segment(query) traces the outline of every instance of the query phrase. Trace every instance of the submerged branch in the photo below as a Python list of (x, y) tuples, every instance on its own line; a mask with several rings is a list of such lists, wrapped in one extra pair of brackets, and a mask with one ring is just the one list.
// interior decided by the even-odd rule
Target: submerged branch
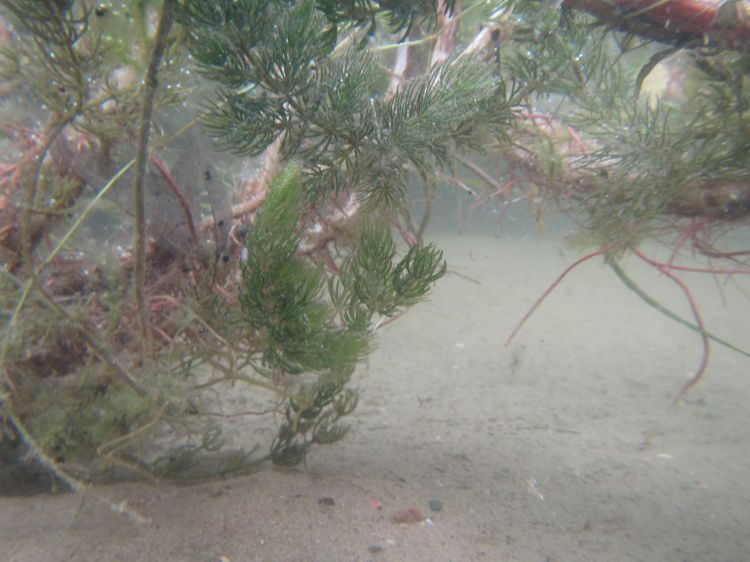
[(667, 43), (700, 47), (712, 45), (743, 51), (747, 51), (750, 46), (750, 23), (747, 17), (748, 8), (745, 0), (733, 1), (707, 0), (564, 0), (563, 5), (568, 8), (588, 12), (613, 28)]

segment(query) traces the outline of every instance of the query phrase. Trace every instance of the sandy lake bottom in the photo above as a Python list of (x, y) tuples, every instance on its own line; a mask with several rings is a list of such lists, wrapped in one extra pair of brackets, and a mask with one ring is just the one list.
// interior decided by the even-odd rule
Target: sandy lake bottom
[[(576, 562), (588, 561), (739, 562), (750, 560), (750, 359), (713, 344), (706, 378), (673, 410), (670, 402), (701, 362), (701, 338), (645, 304), (599, 260), (583, 264), (559, 286), (508, 347), (504, 342), (534, 301), (567, 265), (581, 255), (555, 241), (454, 236), (435, 238), (446, 254), (452, 272), (439, 282), (430, 301), (378, 331), (377, 349), (352, 382), (360, 394), (360, 406), (348, 420), (352, 430), (342, 443), (312, 450), (305, 465), (292, 469), (263, 468), (248, 476), (184, 486), (130, 482), (95, 487), (96, 493), (129, 506), (151, 520), (141, 525), (89, 498), (78, 512), (80, 497), (69, 493), (0, 498), (0, 539), (3, 560), (16, 562), (65, 561), (270, 562), (407, 561), (468, 561)], [(740, 277), (720, 286), (709, 276), (688, 275), (708, 330), (746, 348), (750, 331), (750, 283)], [(630, 274), (650, 293), (685, 317), (691, 313), (678, 287), (649, 267), (630, 259), (623, 262)], [(423, 521), (395, 524), (393, 516), (411, 507)]]

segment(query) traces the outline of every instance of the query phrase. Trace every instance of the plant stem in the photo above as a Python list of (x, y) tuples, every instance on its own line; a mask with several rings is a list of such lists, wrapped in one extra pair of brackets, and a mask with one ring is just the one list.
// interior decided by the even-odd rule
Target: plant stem
[(610, 245), (588, 254), (580, 258), (567, 267), (536, 301), (518, 324), (506, 341), (505, 346), (509, 345), (515, 336), (535, 311), (564, 278), (574, 269), (579, 265), (599, 255), (607, 255), (614, 247)]
[(164, 0), (162, 6), (153, 50), (145, 78), (143, 102), (136, 152), (133, 191), (135, 229), (134, 248), (135, 270), (135, 293), (141, 342), (142, 361), (145, 366), (150, 353), (150, 330), (145, 288), (145, 248), (146, 244), (144, 190), (144, 180), (147, 162), (147, 155), (154, 96), (158, 85), (157, 79), (158, 69), (165, 50), (169, 31), (173, 22), (176, 0)]
[[(750, 352), (742, 349), (686, 320), (664, 306), (649, 295), (628, 276), (619, 264), (615, 258), (610, 255), (607, 258), (607, 262), (618, 277), (625, 285), (647, 304), (653, 307), (659, 312), (671, 319), (690, 329), (706, 336), (711, 340), (729, 349), (750, 358)], [(676, 267), (672, 265), (672, 270)]]
[(654, 261), (647, 257), (637, 249), (634, 249), (634, 253), (642, 260), (656, 268), (679, 286), (685, 295), (693, 314), (697, 331), (701, 337), (703, 350), (699, 366), (692, 378), (686, 383), (682, 387), (673, 401), (673, 407), (678, 405), (691, 388), (701, 381), (706, 370), (708, 363), (710, 351), (709, 338), (705, 330), (703, 322), (692, 293), (687, 285), (678, 277), (669, 271), (668, 266)]

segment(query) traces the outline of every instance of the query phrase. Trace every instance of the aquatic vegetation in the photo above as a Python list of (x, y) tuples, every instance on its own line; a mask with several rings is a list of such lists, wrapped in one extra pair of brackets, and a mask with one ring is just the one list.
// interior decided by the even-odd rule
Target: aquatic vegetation
[[(676, 395), (675, 405), (706, 372), (711, 340), (746, 355), (746, 351), (717, 338), (706, 329), (690, 287), (679, 275), (686, 272), (725, 276), (748, 274), (745, 249), (737, 248), (732, 233), (746, 227), (750, 213), (750, 187), (747, 162), (749, 140), (747, 58), (745, 3), (733, 3), (737, 17), (725, 19), (727, 9), (689, 2), (643, 3), (643, 10), (616, 19), (606, 5), (569, 3), (597, 15), (609, 24), (592, 31), (585, 13), (564, 11), (558, 15), (533, 9), (533, 2), (515, 2), (508, 9), (518, 18), (515, 33), (521, 32), (520, 40), (499, 51), (526, 87), (534, 90), (536, 104), (553, 102), (559, 109), (546, 112), (530, 108), (526, 111), (517, 150), (505, 153), (518, 170), (512, 180), (522, 179), (531, 182), (542, 202), (553, 200), (581, 224), (574, 242), (597, 247), (567, 268), (533, 306), (509, 340), (564, 277), (576, 266), (601, 255), (621, 280), (649, 304), (700, 334), (703, 355), (694, 375)], [(618, 264), (621, 257), (631, 253), (672, 281), (688, 302), (693, 319), (684, 320), (643, 292)], [(657, 240), (670, 247), (668, 259), (646, 256), (642, 243)], [(680, 265), (679, 258), (686, 248), (705, 259), (705, 267)], [(665, 8), (672, 14), (669, 26), (664, 26)]]
[[(446, 269), (440, 250), (407, 237), (404, 250), (392, 239), (404, 207), (409, 166), (428, 174), (431, 167), (449, 165), (451, 149), (476, 145), (474, 129), (490, 132), (509, 123), (509, 107), (492, 102), (499, 90), (488, 69), (473, 60), (449, 60), (386, 99), (375, 81), (381, 73), (363, 42), (335, 53), (339, 33), (364, 39), (383, 15), (375, 3), (358, 10), (312, 2), (166, 2), (92, 4), (9, 0), (4, 3), (4, 72), (12, 81), (19, 104), (26, 93), (40, 104), (18, 114), (9, 99), (3, 113), (8, 160), (2, 175), (3, 446), (17, 446), (18, 440), (71, 487), (114, 467), (147, 475), (196, 475), (202, 457), (222, 446), (223, 399), (237, 383), (252, 389), (249, 415), (278, 429), (266, 452), (257, 445), (224, 459), (212, 472), (242, 471), (265, 459), (284, 465), (301, 463), (310, 445), (337, 442), (347, 432), (340, 420), (355, 409), (358, 395), (347, 384), (357, 364), (367, 355), (376, 323), (422, 301)], [(392, 12), (387, 24), (397, 33), (435, 18), (435, 7), (416, 2)], [(234, 162), (215, 151), (260, 156), (260, 172), (230, 191), (228, 171)]]
[[(152, 476), (200, 474), (201, 460), (222, 448), (224, 421), (242, 415), (274, 428), (272, 442), (236, 451), (207, 471), (222, 474), (244, 470), (265, 459), (284, 466), (302, 463), (311, 445), (339, 441), (359, 398), (348, 382), (369, 351), (376, 327), (423, 300), (447, 268), (439, 248), (421, 242), (440, 183), (458, 187), (475, 208), (526, 201), (540, 229), (547, 209), (554, 203), (580, 222), (579, 242), (596, 248), (564, 271), (550, 292), (574, 266), (602, 255), (628, 287), (655, 306), (618, 265), (620, 257), (631, 252), (674, 281), (690, 302), (694, 320), (679, 319), (699, 332), (706, 353), (692, 384), (704, 374), (710, 340), (729, 346), (705, 329), (689, 288), (679, 277), (678, 255), (686, 246), (714, 261), (704, 272), (719, 275), (747, 274), (747, 250), (731, 246), (729, 233), (749, 221), (746, 5), (711, 6), (695, 21), (690, 0), (666, 2), (676, 7), (666, 28), (662, 1), (635, 9), (630, 4), (566, 1), (556, 6), (528, 0), (490, 2), (273, 0), (172, 0), (137, 2), (3, 0), (1, 74), (7, 88), (0, 110), (3, 162), (0, 166), (0, 313), (3, 319), (0, 398), (1, 446), (23, 444), (71, 487), (114, 467)], [(670, 259), (661, 262), (642, 253), (642, 242), (663, 239), (672, 247)], [(410, 181), (422, 187), (424, 215), (416, 222)], [(227, 411), (227, 396), (244, 393), (248, 409)], [(481, 151), (499, 163), (486, 171), (472, 156)], [(666, 72), (664, 88), (655, 87), (651, 77)]]

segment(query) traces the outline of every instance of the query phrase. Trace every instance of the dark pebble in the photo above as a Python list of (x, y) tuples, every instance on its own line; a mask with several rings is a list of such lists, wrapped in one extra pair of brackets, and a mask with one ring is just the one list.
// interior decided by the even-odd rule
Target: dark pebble
[(437, 512), (442, 510), (443, 509), (443, 505), (442, 501), (435, 499), (431, 499), (428, 503), (430, 509), (433, 511)]
[(383, 546), (382, 546), (378, 544), (373, 544), (368, 547), (368, 551), (371, 553), (378, 553), (383, 551), (384, 550)]
[(335, 505), (335, 501), (333, 497), (322, 497), (317, 500), (320, 505), (333, 506)]

